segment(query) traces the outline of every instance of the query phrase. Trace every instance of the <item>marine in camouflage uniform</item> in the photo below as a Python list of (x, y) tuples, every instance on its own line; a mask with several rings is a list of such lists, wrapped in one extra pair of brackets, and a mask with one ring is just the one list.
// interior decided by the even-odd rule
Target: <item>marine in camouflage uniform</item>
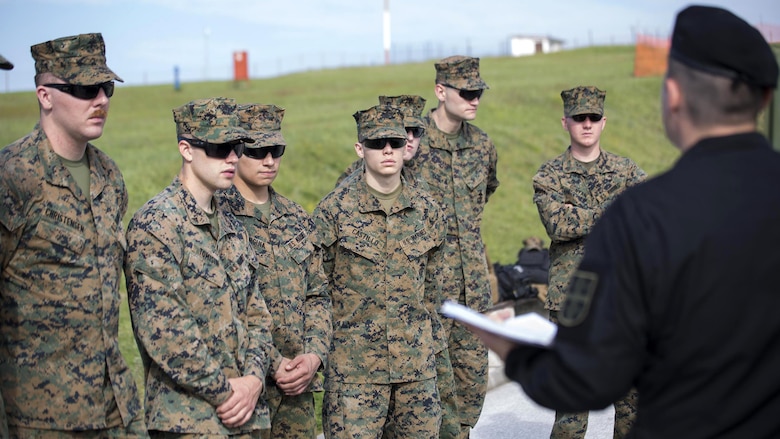
[[(564, 300), (567, 284), (582, 258), (585, 239), (595, 223), (613, 199), (628, 187), (635, 185), (644, 180), (647, 175), (631, 160), (600, 149), (600, 136), (606, 122), (604, 115), (605, 92), (595, 87), (580, 86), (560, 93), (564, 104), (563, 128), (570, 133), (571, 145), (564, 153), (542, 165), (533, 178), (534, 200), (543, 223), (551, 240), (550, 250), (551, 266), (549, 272), (549, 285), (545, 306), (550, 312), (550, 320), (558, 324), (558, 313)], [(584, 438), (587, 429), (588, 413), (571, 413), (557, 412), (551, 438)], [(632, 390), (626, 397), (615, 403), (615, 417), (614, 438), (623, 438), (634, 423), (637, 400), (636, 392)], [(573, 117), (584, 119), (577, 122)]]
[[(358, 139), (355, 149), (365, 162), (366, 172), (356, 174), (323, 198), (313, 214), (318, 232), (318, 243), (323, 249), (324, 267), (330, 283), (333, 308), (333, 340), (325, 375), (325, 395), (323, 405), (323, 427), (327, 438), (361, 438), (392, 437), (437, 438), (440, 421), (440, 406), (436, 383), (434, 331), (439, 322), (436, 306), (441, 301), (440, 280), (444, 267), (439, 247), (443, 243), (444, 231), (441, 213), (431, 196), (401, 176), (403, 148), (406, 137), (401, 110), (395, 107), (381, 105), (353, 114), (357, 123)], [(397, 148), (391, 148), (390, 142), (400, 141)]]
[[(426, 100), (420, 96), (416, 95), (400, 95), (398, 96), (379, 96), (379, 104), (398, 107), (404, 113), (404, 126), (407, 132), (407, 141), (403, 158), (405, 163), (415, 156), (419, 147), (420, 141), (425, 129), (425, 125), (422, 119), (422, 113), (425, 106)], [(336, 187), (346, 178), (358, 170), (363, 171), (363, 160), (358, 158), (342, 174), (337, 180)], [(401, 173), (408, 179), (415, 178), (404, 168)]]
[[(461, 428), (457, 413), (454, 376), (447, 346), (447, 338), (448, 334), (443, 325), (439, 325), (434, 328), (435, 349), (436, 353), (437, 387), (439, 392), (442, 408), (442, 424), (440, 428), (440, 439), (459, 438)], [(422, 96), (412, 95), (401, 95), (399, 96), (379, 96), (379, 104), (397, 106), (404, 114), (404, 126), (407, 132), (407, 142), (403, 158), (405, 164), (415, 157), (424, 134), (426, 124), (422, 117), (426, 101)], [(402, 175), (407, 183), (417, 185), (421, 190), (429, 192), (430, 190), (426, 182), (418, 177), (405, 166), (402, 170)], [(345, 179), (357, 172), (362, 173), (364, 169), (362, 159), (357, 159), (337, 181), (337, 187)], [(451, 278), (451, 271), (450, 267), (444, 267), (446, 271), (439, 276), (440, 280)], [(435, 309), (439, 308), (441, 304), (436, 302)], [(444, 318), (440, 316), (439, 322)]]
[(321, 249), (313, 245), (315, 230), (314, 223), (309, 214), (299, 205), (274, 191), (271, 185), (278, 173), (286, 143), (280, 129), (285, 110), (275, 105), (241, 105), (238, 111), (240, 124), (254, 139), (256, 143), (248, 144), (244, 154), (239, 160), (234, 187), (218, 193), (220, 200), (242, 223), (249, 233), (251, 244), (261, 256), (256, 275), (261, 285), (264, 299), (273, 319), (273, 348), (266, 397), (270, 409), (271, 429), (262, 431), (265, 437), (277, 439), (286, 438), (314, 438), (317, 431), (313, 391), (323, 391), (321, 376), (316, 373), (326, 362), (331, 339), (331, 306), (326, 277), (323, 272)]
[[(446, 263), (453, 271), (453, 275), (443, 283), (444, 297), (479, 311), (486, 311), (492, 303), (485, 249), (481, 235), (481, 224), (484, 205), (499, 185), (496, 173), (497, 159), (496, 148), (486, 133), (468, 122), (475, 119), (481, 93), (489, 87), (479, 75), (479, 58), (451, 56), (435, 64), (436, 72), (435, 91), (439, 104), (424, 118), (426, 129), (418, 153), (408, 164), (409, 169), (428, 184), (431, 194), (444, 211), (446, 222), (446, 240), (443, 248)], [(461, 325), (446, 319), (444, 324), (448, 337), (448, 352), (454, 373), (456, 390), (457, 417), (462, 437), (466, 437), (479, 418), (487, 389), (488, 356), (486, 347), (474, 334)]]
[(269, 428), (268, 410), (263, 400), (258, 400), (268, 368), (272, 347), (270, 330), (272, 321), (261, 294), (257, 272), (258, 258), (250, 246), (248, 233), (231, 212), (217, 205), (213, 197), (215, 188), (229, 189), (236, 163), (246, 141), (253, 141), (239, 125), (233, 99), (215, 98), (193, 101), (173, 110), (183, 163), (181, 171), (171, 184), (134, 214), (127, 231), (128, 250), (125, 271), (133, 327), (144, 365), (146, 387), (145, 403), (146, 421), (152, 437), (176, 434), (259, 437), (261, 428)]
[(36, 69), (36, 92), (40, 106), (40, 120), (31, 133), (0, 151), (0, 368), (0, 386), (11, 436), (146, 437), (139, 396), (131, 371), (120, 353), (118, 338), (121, 270), (126, 248), (122, 222), (129, 199), (123, 178), (114, 161), (87, 141), (100, 137), (109, 107), (108, 85), (95, 89), (95, 96), (79, 98), (47, 84), (68, 84), (78, 88), (122, 80), (106, 66), (104, 41), (100, 34), (83, 34), (48, 41), (31, 47)]

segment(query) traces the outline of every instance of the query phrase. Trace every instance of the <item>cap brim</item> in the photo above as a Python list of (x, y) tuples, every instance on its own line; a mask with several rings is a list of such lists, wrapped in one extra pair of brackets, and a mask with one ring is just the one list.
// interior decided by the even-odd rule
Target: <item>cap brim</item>
[(254, 141), (252, 147), (258, 148), (267, 146), (286, 145), (285, 139), (283, 137), (280, 131), (262, 132), (255, 132), (249, 131)]
[(122, 79), (106, 66), (92, 66), (87, 70), (78, 72), (77, 74), (67, 78), (60, 78), (71, 84), (80, 85), (93, 85), (113, 81), (124, 82)]
[(211, 127), (211, 128), (194, 131), (189, 134), (199, 140), (217, 144), (228, 143), (236, 141), (243, 141), (247, 143), (253, 143), (256, 141), (246, 131), (240, 128)]
[(390, 128), (376, 128), (367, 132), (366, 132), (363, 140), (370, 139), (395, 138), (402, 139), (406, 139), (406, 134), (404, 130), (403, 134), (396, 129)]

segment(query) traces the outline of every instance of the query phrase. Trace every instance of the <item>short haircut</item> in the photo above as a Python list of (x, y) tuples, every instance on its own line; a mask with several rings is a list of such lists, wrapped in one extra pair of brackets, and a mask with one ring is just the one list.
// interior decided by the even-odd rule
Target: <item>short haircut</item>
[(667, 77), (677, 80), (683, 90), (691, 121), (696, 127), (705, 127), (717, 125), (730, 125), (751, 122), (755, 122), (764, 104), (764, 89), (739, 80), (715, 75), (699, 70), (693, 69), (680, 62), (669, 58)]

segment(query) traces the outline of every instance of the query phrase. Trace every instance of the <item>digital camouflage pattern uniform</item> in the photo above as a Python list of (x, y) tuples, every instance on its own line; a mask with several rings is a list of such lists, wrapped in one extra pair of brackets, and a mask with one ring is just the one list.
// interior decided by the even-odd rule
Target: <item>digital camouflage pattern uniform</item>
[[(260, 256), (257, 275), (266, 304), (274, 323), (272, 333), (274, 345), (272, 352), (266, 396), (270, 411), (271, 423), (270, 437), (275, 439), (286, 438), (312, 438), (316, 436), (316, 418), (312, 391), (323, 391), (321, 376), (317, 375), (304, 394), (293, 396), (284, 395), (273, 383), (273, 374), (280, 366), (283, 357), (290, 359), (305, 353), (315, 353), (325, 366), (332, 333), (330, 300), (327, 281), (323, 271), (321, 250), (313, 244), (315, 229), (313, 220), (301, 206), (274, 191), (272, 187), (268, 187), (271, 218), (266, 218), (256, 206), (245, 200), (236, 187), (218, 193), (220, 200), (242, 223), (248, 232), (251, 244)], [(246, 147), (263, 147), (287, 144), (280, 131), (284, 110), (274, 105), (252, 105), (239, 106), (239, 123), (256, 141)]]
[[(128, 250), (125, 271), (133, 327), (144, 364), (146, 388), (145, 405), (148, 429), (164, 432), (227, 436), (255, 432), (269, 427), (268, 409), (261, 397), (251, 419), (240, 428), (226, 428), (216, 413), (216, 407), (231, 395), (232, 389), (228, 379), (252, 375), (264, 381), (272, 348), (270, 329), (272, 321), (261, 294), (257, 277), (258, 257), (250, 246), (249, 236), (238, 220), (226, 209), (216, 208), (218, 231), (213, 228), (206, 213), (199, 208), (193, 196), (177, 176), (169, 186), (149, 201), (134, 214), (127, 231)], [(229, 99), (206, 99), (191, 102), (173, 110), (178, 136), (189, 135), (199, 140), (215, 143), (224, 143), (249, 137), (238, 125), (235, 103)]]
[[(482, 312), (491, 307), (491, 294), (485, 250), (481, 235), (481, 224), (484, 205), (499, 185), (497, 177), (497, 151), (492, 141), (484, 131), (463, 120), (458, 135), (450, 135), (438, 129), (432, 115), (435, 109), (424, 117), (426, 129), (417, 154), (407, 165), (414, 174), (427, 183), (431, 194), (443, 210), (446, 220), (446, 241), (442, 248), (445, 255), (445, 264), (452, 269), (453, 274), (443, 285), (444, 298), (455, 301)], [(487, 348), (471, 331), (447, 318), (443, 323), (448, 336), (448, 351), (455, 377), (457, 412), (458, 421), (463, 427), (461, 434), (466, 437), (479, 418), (487, 388)], [(436, 82), (460, 89), (474, 90), (489, 88), (479, 75), (479, 59), (460, 56), (453, 56), (436, 63)]]
[[(416, 95), (401, 95), (397, 96), (379, 96), (379, 105), (389, 105), (397, 107), (401, 110), (404, 116), (404, 128), (425, 128), (425, 124), (421, 117), (425, 106), (426, 100), (420, 96)], [(363, 171), (363, 160), (358, 158), (347, 168), (337, 180), (336, 187), (346, 178), (358, 170)], [(415, 178), (407, 172), (403, 175), (408, 178)]]
[[(331, 192), (318, 205), (313, 214), (318, 232), (318, 243), (323, 249), (324, 267), (330, 283), (333, 308), (333, 341), (325, 374), (325, 394), (323, 413), (323, 426), (327, 438), (374, 438), (382, 434), (386, 437), (437, 438), (439, 429), (440, 407), (436, 385), (434, 328), (439, 325), (436, 305), (441, 299), (439, 276), (443, 267), (439, 247), (445, 238), (441, 212), (429, 194), (402, 178), (402, 191), (388, 212), (370, 191), (363, 173), (357, 173)], [(358, 139), (405, 138), (402, 115), (396, 107), (378, 106), (354, 114), (358, 127)]]
[[(5, 409), (1, 391), (0, 394), (0, 438), (8, 438), (8, 430)], [(5, 70), (9, 70), (13, 69), (13, 64), (1, 55), (0, 56), (0, 69)], [(0, 246), (0, 251), (2, 248)]]
[[(0, 151), (0, 363), (0, 388), (10, 429), (56, 430), (67, 433), (77, 430), (111, 429), (118, 434), (145, 436), (140, 400), (132, 374), (119, 350), (120, 279), (125, 247), (122, 219), (126, 211), (128, 196), (121, 172), (111, 158), (90, 144), (86, 144), (85, 156), (89, 167), (89, 193), (83, 192), (52, 147), (43, 129), (37, 124), (31, 133)], [(120, 79), (105, 65), (103, 38), (98, 33), (62, 38), (31, 47), (37, 73), (49, 72), (74, 84), (91, 84)]]
[[(612, 201), (624, 190), (643, 181), (647, 175), (632, 160), (602, 150), (593, 164), (584, 164), (573, 157), (570, 146), (563, 154), (544, 163), (533, 177), (534, 199), (541, 219), (551, 240), (549, 282), (545, 308), (550, 310), (550, 320), (558, 324), (557, 315), (562, 305), (569, 280), (582, 258), (585, 240), (596, 221)], [(564, 115), (568, 117), (580, 114), (603, 114), (605, 92), (593, 87), (578, 87), (561, 93), (564, 104)], [(557, 412), (551, 437), (556, 439), (573, 438), (584, 438), (587, 429), (588, 413), (569, 413)], [(634, 390), (615, 404), (615, 438), (625, 437), (635, 419), (637, 394)]]

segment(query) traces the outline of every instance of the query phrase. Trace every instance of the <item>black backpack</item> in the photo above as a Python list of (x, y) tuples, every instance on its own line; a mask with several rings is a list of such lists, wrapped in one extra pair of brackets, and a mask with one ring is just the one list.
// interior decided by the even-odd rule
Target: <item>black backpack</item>
[(519, 250), (517, 263), (509, 265), (493, 264), (494, 271), (497, 279), (500, 301), (534, 298), (538, 296), (538, 291), (534, 284), (548, 284), (548, 276), (550, 264), (549, 250), (543, 247), (543, 242), (538, 237), (532, 237), (523, 241), (524, 247)]

